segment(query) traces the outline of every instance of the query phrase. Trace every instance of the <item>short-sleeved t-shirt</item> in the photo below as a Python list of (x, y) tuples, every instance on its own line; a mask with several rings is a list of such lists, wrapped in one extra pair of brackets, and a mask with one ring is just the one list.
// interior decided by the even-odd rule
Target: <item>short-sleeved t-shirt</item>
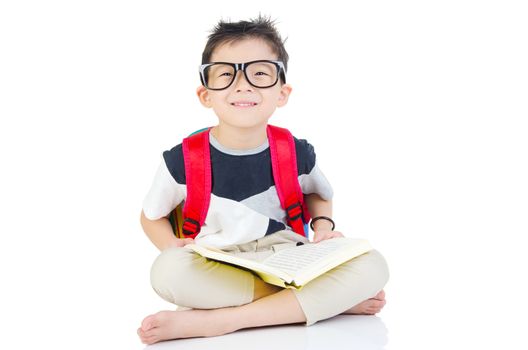
[[(241, 244), (258, 239), (281, 230), (292, 230), (287, 223), (286, 213), (281, 207), (274, 181), (268, 140), (257, 148), (246, 150), (235, 150), (224, 147), (210, 133), (210, 149), (212, 168), (212, 189), (210, 205), (204, 224), (195, 239), (197, 243), (221, 248), (235, 244)], [(157, 171), (150, 189), (143, 201), (143, 210), (146, 217), (152, 220), (167, 216), (179, 204), (185, 201), (187, 192), (182, 147), (181, 143), (171, 149), (163, 152), (163, 158)], [(318, 166), (313, 146), (305, 140), (294, 138), (297, 158), (298, 178), (302, 192), (306, 194), (316, 193), (325, 200), (330, 200), (333, 196), (332, 187)]]

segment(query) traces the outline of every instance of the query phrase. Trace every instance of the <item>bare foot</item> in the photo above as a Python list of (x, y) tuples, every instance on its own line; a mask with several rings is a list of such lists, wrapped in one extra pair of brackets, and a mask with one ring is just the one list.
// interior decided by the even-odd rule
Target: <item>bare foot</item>
[(182, 311), (161, 311), (155, 314), (149, 316), (144, 319), (140, 328), (138, 328), (137, 333), (144, 344), (152, 344), (160, 341), (174, 339), (196, 337), (206, 337), (222, 335), (233, 331), (226, 329), (225, 323), (215, 317), (214, 310), (191, 309)]
[(366, 300), (342, 313), (343, 314), (369, 315), (373, 315), (381, 311), (386, 303), (385, 297), (385, 293), (382, 289), (377, 295), (372, 298)]

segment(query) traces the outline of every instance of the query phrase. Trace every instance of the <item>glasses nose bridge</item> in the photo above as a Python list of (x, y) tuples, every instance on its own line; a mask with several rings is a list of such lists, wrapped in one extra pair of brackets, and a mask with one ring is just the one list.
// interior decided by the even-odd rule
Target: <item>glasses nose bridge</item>
[(243, 80), (247, 83), (248, 86), (251, 86), (246, 76), (246, 72), (245, 70), (247, 66), (247, 64), (245, 63), (234, 63), (235, 67), (235, 71), (233, 79), (236, 87), (240, 82), (242, 80), (240, 79), (237, 80), (238, 73), (240, 70), (241, 74), (239, 75), (243, 76)]
[(235, 67), (235, 75), (240, 69), (240, 71), (244, 71), (247, 65), (247, 63), (234, 63)]

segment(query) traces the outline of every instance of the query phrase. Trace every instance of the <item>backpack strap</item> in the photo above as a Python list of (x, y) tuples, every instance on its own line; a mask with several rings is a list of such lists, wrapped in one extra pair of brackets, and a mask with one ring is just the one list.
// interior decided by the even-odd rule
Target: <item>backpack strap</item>
[(212, 185), (211, 165), (209, 139), (209, 133), (210, 127), (203, 130), (205, 131), (198, 132), (184, 139), (182, 145), (186, 178), (187, 195), (183, 210), (183, 221), (182, 228), (183, 238), (195, 238), (199, 233), (204, 222), (209, 208)]
[(275, 184), (282, 208), (286, 210), (288, 223), (295, 232), (303, 236), (308, 237), (308, 233), (305, 227), (310, 218), (307, 208), (304, 204), (304, 196), (299, 185), (295, 143), (292, 135), (287, 129), (274, 126), (268, 124), (267, 133), (269, 142), (272, 165), (273, 175)]

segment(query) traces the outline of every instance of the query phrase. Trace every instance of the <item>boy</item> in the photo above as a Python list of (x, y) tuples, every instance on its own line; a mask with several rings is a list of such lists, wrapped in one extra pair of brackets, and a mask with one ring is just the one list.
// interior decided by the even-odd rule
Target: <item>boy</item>
[[(271, 170), (269, 146), (266, 131), (268, 121), (275, 109), (287, 103), (292, 87), (285, 82), (288, 56), (271, 20), (260, 17), (254, 20), (231, 23), (220, 22), (210, 36), (203, 54), (200, 71), (202, 84), (196, 91), (200, 101), (206, 108), (212, 108), (220, 122), (210, 130), (212, 189), (209, 211), (196, 241), (208, 245), (212, 245), (230, 253), (258, 260), (283, 247), (309, 242), (307, 238), (294, 232), (288, 225), (275, 188)], [(144, 318), (138, 333), (143, 343), (150, 344), (167, 339), (220, 335), (250, 327), (304, 322), (308, 325), (339, 314), (376, 314), (385, 304), (383, 288), (388, 279), (388, 270), (385, 260), (377, 251), (373, 250), (341, 265), (312, 281), (299, 291), (267, 284), (249, 271), (203, 258), (184, 246), (195, 241), (191, 238), (176, 238), (167, 217), (174, 208), (186, 198), (186, 182), (182, 148), (180, 144), (163, 154), (163, 159), (151, 188), (143, 203), (141, 221), (144, 231), (161, 253), (152, 266), (151, 283), (156, 292), (168, 302), (194, 309), (180, 311), (162, 311)], [(335, 230), (331, 215), (332, 188), (315, 162), (313, 147), (305, 140), (295, 139), (295, 144), (300, 185), (311, 217), (321, 219), (313, 220), (314, 242), (344, 236)]]

